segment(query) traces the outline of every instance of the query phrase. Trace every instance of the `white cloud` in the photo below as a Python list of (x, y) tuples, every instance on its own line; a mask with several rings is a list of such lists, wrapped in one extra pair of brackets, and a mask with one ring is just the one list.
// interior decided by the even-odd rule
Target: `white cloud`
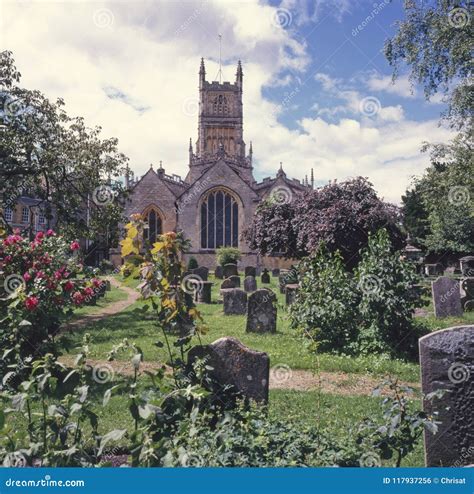
[(407, 75), (401, 75), (393, 81), (392, 76), (388, 75), (383, 75), (376, 72), (372, 72), (363, 76), (365, 82), (368, 89), (377, 92), (384, 92), (407, 98), (415, 98), (417, 94), (416, 90), (412, 88), (412, 86)]
[[(156, 164), (162, 159), (167, 173), (187, 174), (188, 137), (197, 138), (197, 87), (200, 56), (205, 56), (208, 80), (214, 78), (218, 70), (218, 32), (223, 36), (224, 80), (234, 80), (237, 58), (242, 58), (244, 71), (244, 129), (246, 142), (253, 141), (256, 175), (275, 174), (281, 160), (288, 175), (302, 178), (314, 166), (317, 180), (341, 179), (357, 175), (368, 176), (387, 199), (398, 201), (407, 184), (409, 176), (421, 172), (428, 159), (418, 153), (423, 140), (445, 139), (448, 134), (433, 121), (421, 123), (406, 120), (401, 106), (382, 106), (372, 118), (360, 114), (361, 93), (342, 81), (321, 73), (316, 77), (324, 89), (340, 99), (339, 104), (318, 109), (317, 118), (304, 117), (291, 129), (278, 120), (299, 105), (300, 89), (297, 74), (304, 71), (309, 62), (306, 46), (292, 37), (291, 29), (284, 29), (274, 24), (275, 8), (254, 0), (229, 3), (223, 2), (69, 2), (7, 3), (2, 20), (3, 47), (13, 51), (25, 87), (41, 89), (49, 98), (64, 97), (69, 114), (83, 116), (88, 124), (102, 126), (104, 137), (118, 136), (120, 150), (130, 157), (132, 167), (138, 175), (144, 173), (152, 162)], [(263, 88), (283, 86), (287, 94), (281, 102), (274, 102), (263, 96)], [(316, 18), (322, 7), (320, 1), (316, 10), (307, 11), (307, 18)], [(327, 116), (342, 119), (330, 123), (321, 118)]]

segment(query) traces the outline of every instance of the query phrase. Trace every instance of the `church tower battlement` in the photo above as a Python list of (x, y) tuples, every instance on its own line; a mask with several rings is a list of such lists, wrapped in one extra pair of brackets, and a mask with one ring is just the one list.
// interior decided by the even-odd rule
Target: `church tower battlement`
[(243, 74), (241, 62), (238, 63), (235, 82), (206, 81), (206, 71), (203, 58), (202, 58), (199, 73), (199, 104), (198, 127), (198, 138), (196, 144), (196, 151), (194, 155), (191, 143), (189, 148), (190, 167), (197, 166), (202, 166), (223, 156), (229, 161), (240, 167), (251, 169), (251, 156), (246, 157), (246, 147), (243, 137), (243, 106), (242, 102), (243, 84)]

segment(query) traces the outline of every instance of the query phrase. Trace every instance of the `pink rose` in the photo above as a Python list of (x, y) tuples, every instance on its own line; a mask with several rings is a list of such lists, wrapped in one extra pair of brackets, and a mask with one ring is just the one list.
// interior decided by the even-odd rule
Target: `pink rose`
[(34, 296), (29, 296), (25, 301), (25, 305), (28, 311), (35, 311), (39, 304), (39, 300), (38, 298)]
[(40, 231), (36, 234), (35, 239), (37, 242), (41, 242), (44, 237), (44, 232)]
[(64, 290), (67, 292), (69, 292), (73, 290), (74, 288), (74, 283), (70, 281), (67, 281), (64, 286)]
[(55, 236), (55, 232), (51, 229), (48, 229), (46, 235), (49, 236)]
[(80, 249), (80, 245), (79, 242), (75, 241), (73, 241), (70, 245), (70, 249), (73, 251), (78, 250)]
[(32, 279), (32, 275), (31, 277), (30, 273), (26, 272), (27, 273), (24, 273), (23, 277), (26, 282), (30, 281)]

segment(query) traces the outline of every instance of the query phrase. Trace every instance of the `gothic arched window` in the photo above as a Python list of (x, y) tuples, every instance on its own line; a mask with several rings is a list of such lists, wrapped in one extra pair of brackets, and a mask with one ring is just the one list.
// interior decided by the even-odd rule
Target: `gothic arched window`
[(151, 243), (156, 242), (158, 236), (162, 234), (162, 218), (160, 212), (155, 207), (151, 207), (143, 215), (146, 223), (144, 233), (146, 239)]
[(218, 189), (210, 192), (205, 196), (201, 204), (201, 248), (208, 249), (213, 249), (225, 246), (228, 247), (238, 247), (239, 226), (238, 215), (238, 204), (234, 196), (222, 189)]

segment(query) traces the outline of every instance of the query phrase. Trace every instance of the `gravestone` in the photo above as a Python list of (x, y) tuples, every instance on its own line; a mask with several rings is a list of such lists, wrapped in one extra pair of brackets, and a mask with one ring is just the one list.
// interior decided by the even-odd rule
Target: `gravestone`
[(252, 292), (256, 290), (257, 289), (257, 285), (256, 280), (254, 276), (247, 276), (244, 280), (244, 290), (247, 292)]
[(234, 276), (238, 275), (238, 271), (237, 266), (236, 264), (227, 264), (223, 266), (223, 277), (225, 278), (229, 278), (230, 276)]
[(453, 316), (458, 316), (462, 315), (462, 309), (460, 295), (459, 281), (451, 278), (444, 277), (440, 277), (432, 282), (432, 293), (435, 316), (439, 318)]
[(435, 276), (441, 274), (444, 272), (443, 267), (440, 263), (435, 263), (437, 264), (425, 264), (424, 267), (424, 271), (426, 276)]
[(221, 284), (220, 290), (231, 289), (236, 288), (236, 287), (233, 280), (229, 278), (226, 278)]
[(201, 266), (197, 268), (191, 270), (191, 273), (199, 277), (200, 279), (204, 281), (208, 281), (208, 276), (209, 270), (208, 268), (204, 266)]
[(252, 266), (249, 266), (245, 267), (245, 272), (244, 270), (245, 277), (251, 276), (255, 278), (256, 276), (256, 268)]
[(272, 276), (275, 277), (276, 277), (280, 275), (280, 270), (279, 268), (276, 268), (272, 269)]
[(265, 268), (262, 273), (261, 278), (261, 283), (264, 284), (269, 284), (270, 282), (270, 277), (268, 269)]
[(286, 305), (290, 305), (294, 302), (299, 285), (297, 284), (287, 284), (285, 288), (285, 299)]
[(266, 288), (264, 289), (260, 289), (254, 292), (248, 297), (247, 312), (247, 319), (246, 332), (252, 332), (264, 333), (269, 332), (276, 332), (276, 320), (277, 316), (276, 297), (274, 292)]
[(188, 353), (188, 368), (192, 367), (193, 361), (197, 358), (206, 360), (206, 364), (213, 369), (209, 371), (209, 377), (223, 387), (230, 386), (236, 391), (247, 398), (263, 402), (268, 401), (270, 359), (266, 353), (250, 349), (242, 344), (239, 340), (231, 337), (223, 337), (206, 346), (194, 346)]
[(440, 422), (437, 433), (433, 433), (425, 429), (425, 462), (428, 467), (469, 465), (474, 463), (474, 393), (473, 385), (474, 373), (474, 325), (449, 328), (437, 331), (422, 337), (419, 341), (422, 388), (423, 395), (440, 390), (446, 390), (442, 397), (423, 401), (424, 411), (429, 415), (435, 414), (436, 420)]
[(105, 280), (106, 286), (106, 291), (111, 291), (112, 288), (110, 280)]
[(219, 265), (220, 266), (216, 266), (214, 275), (216, 279), (223, 279), (223, 267)]
[(462, 308), (466, 311), (471, 310), (472, 303), (474, 300), (474, 276), (469, 278), (465, 278), (461, 280), (460, 288), (461, 304)]
[(474, 256), (466, 256), (460, 259), (459, 260), (460, 266), (460, 270), (463, 276), (468, 277), (474, 277)]
[(284, 294), (285, 292), (285, 287), (287, 283), (287, 276), (285, 272), (284, 274), (280, 274), (278, 278), (279, 282), (279, 289), (281, 294)]
[(234, 283), (234, 286), (240, 288), (241, 284), (240, 276), (236, 275), (233, 275), (228, 278)]
[(211, 302), (211, 297), (212, 287), (214, 283), (209, 281), (204, 281), (200, 283), (200, 289), (195, 292), (195, 301), (199, 303), (205, 303), (210, 304)]
[(224, 315), (242, 315), (246, 313), (247, 307), (247, 294), (242, 290), (238, 288), (234, 288), (222, 291), (223, 295)]

